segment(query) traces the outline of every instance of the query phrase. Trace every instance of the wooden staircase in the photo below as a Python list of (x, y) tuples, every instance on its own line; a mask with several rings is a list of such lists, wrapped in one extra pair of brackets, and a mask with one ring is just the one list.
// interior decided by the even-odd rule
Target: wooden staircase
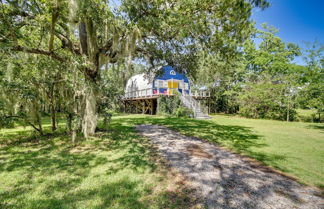
[(208, 114), (207, 108), (201, 106), (200, 102), (199, 102), (193, 98), (193, 97), (188, 94), (185, 93), (181, 94), (180, 98), (184, 106), (190, 109), (194, 112), (194, 117), (197, 119), (209, 119), (211, 118)]

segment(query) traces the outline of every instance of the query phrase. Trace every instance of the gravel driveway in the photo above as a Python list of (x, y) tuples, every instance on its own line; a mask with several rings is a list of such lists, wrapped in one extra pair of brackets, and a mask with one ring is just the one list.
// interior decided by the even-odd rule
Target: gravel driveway
[(164, 127), (155, 125), (140, 125), (135, 128), (145, 136), (150, 138), (160, 151), (163, 157), (167, 160), (171, 167), (175, 168), (187, 178), (191, 186), (195, 188), (197, 195), (205, 201), (207, 208), (255, 208), (259, 209), (278, 208), (286, 209), (291, 208), (303, 208), (307, 209), (320, 208), (324, 208), (323, 200), (320, 196), (320, 191), (309, 187), (304, 186), (284, 176), (271, 171), (271, 169), (265, 169), (252, 163), (237, 155), (220, 148), (207, 142), (202, 141), (196, 138), (184, 136), (176, 132)]

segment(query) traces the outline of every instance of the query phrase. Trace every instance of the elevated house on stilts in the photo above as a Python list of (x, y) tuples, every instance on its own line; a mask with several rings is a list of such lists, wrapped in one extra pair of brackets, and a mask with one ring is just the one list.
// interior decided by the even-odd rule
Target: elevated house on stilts
[(205, 90), (192, 91), (189, 80), (184, 74), (177, 72), (173, 67), (169, 66), (165, 66), (160, 69), (160, 73), (148, 75), (144, 74), (139, 74), (134, 76), (129, 79), (126, 85), (125, 92), (123, 99), (125, 106), (125, 110), (129, 112), (148, 114), (156, 114), (157, 110), (158, 102), (157, 98), (161, 96), (173, 96), (179, 94), (183, 105), (190, 109), (194, 112), (194, 117), (202, 119), (209, 118), (208, 113), (208, 109), (201, 104), (201, 100), (205, 100), (210, 97), (210, 93)]

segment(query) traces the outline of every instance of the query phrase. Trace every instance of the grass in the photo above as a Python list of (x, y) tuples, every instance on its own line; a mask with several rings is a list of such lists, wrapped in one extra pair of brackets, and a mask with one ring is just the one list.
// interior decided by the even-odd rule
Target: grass
[(244, 154), (264, 163), (264, 164), (282, 171), (291, 176), (295, 177), (301, 182), (306, 184), (323, 188), (324, 184), (324, 124), (314, 123), (292, 122), (287, 122), (268, 120), (247, 119), (239, 117), (223, 115), (214, 115), (211, 120), (203, 120), (187, 119), (141, 116), (143, 115), (134, 115), (130, 116), (124, 116), (118, 117), (122, 120), (137, 124), (148, 123), (165, 125), (186, 135), (195, 136), (201, 138), (228, 148), (236, 152)]
[[(48, 134), (43, 137), (35, 137), (30, 128), (19, 127), (0, 131), (0, 208), (52, 208), (166, 208), (187, 208), (193, 203), (189, 196), (190, 190), (179, 185), (174, 173), (170, 173), (168, 169), (160, 163), (158, 158), (147, 139), (136, 134), (132, 124), (123, 119), (114, 118), (108, 132), (102, 132), (88, 141), (79, 137), (76, 144), (71, 144), (70, 139), (63, 131), (64, 123), (60, 123), (60, 129), (54, 134)], [(49, 132), (49, 120), (46, 118), (44, 129)]]
[[(210, 120), (199, 120), (140, 115), (122, 115), (114, 116), (108, 132), (100, 132), (90, 140), (85, 140), (79, 137), (76, 144), (71, 144), (70, 139), (63, 131), (64, 123), (59, 123), (59, 129), (55, 134), (51, 134), (41, 137), (36, 137), (30, 128), (17, 127), (12, 129), (4, 129), (0, 131), (0, 208), (168, 208), (187, 208), (195, 204), (189, 189), (182, 186), (182, 180), (160, 163), (158, 156), (147, 139), (136, 134), (134, 128), (134, 124), (159, 124), (164, 125), (188, 135), (199, 137), (241, 153), (247, 155), (297, 178), (301, 182), (306, 184), (320, 187), (324, 187), (324, 124), (247, 119), (233, 116), (216, 115)], [(44, 119), (44, 130), (48, 133), (50, 128), (49, 119)]]

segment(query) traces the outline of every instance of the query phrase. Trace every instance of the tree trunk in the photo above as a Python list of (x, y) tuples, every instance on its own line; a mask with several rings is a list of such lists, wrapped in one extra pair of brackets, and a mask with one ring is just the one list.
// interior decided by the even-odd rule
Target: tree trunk
[(53, 132), (57, 129), (56, 124), (56, 113), (54, 93), (55, 85), (53, 82), (52, 84), (49, 89), (50, 89), (49, 93), (48, 93), (49, 95), (48, 96), (50, 100), (50, 104), (49, 107), (50, 105), (51, 119), (51, 123), (52, 127), (51, 128)]
[(67, 132), (70, 133), (71, 133), (72, 129), (72, 125), (73, 115), (74, 114), (68, 113), (66, 118), (67, 120), (66, 124)]
[(40, 116), (39, 111), (36, 116), (36, 121), (38, 125), (38, 132), (42, 135), (44, 135), (42, 127), (41, 114)]
[(84, 104), (84, 110), (82, 120), (82, 131), (85, 138), (87, 138), (95, 133), (95, 132), (97, 125), (97, 119), (98, 121), (96, 105), (97, 105), (96, 99), (95, 84), (91, 82), (87, 82), (88, 84), (85, 91)]
[(71, 131), (72, 143), (75, 143), (76, 138), (77, 134), (77, 133), (80, 129), (80, 117), (78, 115), (79, 111), (78, 110), (78, 103), (74, 103), (73, 106), (74, 106), (73, 109), (74, 113), (73, 114), (69, 113), (68, 118), (68, 119), (70, 123), (70, 125), (69, 123), (71, 129), (70, 129)]
[(84, 137), (87, 138), (95, 133), (98, 118), (97, 113), (96, 88), (96, 82), (99, 76), (100, 67), (99, 66), (99, 53), (97, 39), (97, 31), (95, 25), (90, 17), (85, 17), (82, 21), (79, 26), (80, 33), (79, 33), (81, 49), (82, 54), (86, 55), (88, 59), (89, 63), (94, 65), (84, 70), (86, 78), (86, 86), (83, 101), (83, 107), (82, 122), (81, 124)]
[(288, 103), (287, 112), (287, 121), (288, 123), (290, 118), (289, 117), (289, 105)]
[(56, 122), (56, 114), (55, 105), (54, 105), (52, 100), (51, 107), (51, 119), (52, 127), (52, 131), (55, 131), (57, 129)]
[(289, 122), (290, 118), (290, 114), (289, 116), (290, 112), (290, 98), (288, 98), (287, 103), (287, 114), (286, 121)]
[(76, 130), (72, 130), (72, 135), (71, 136), (73, 145), (75, 142), (76, 137), (77, 133)]
[[(31, 113), (33, 118), (33, 122), (29, 122), (26, 118), (26, 122), (28, 122), (35, 130), (39, 132), (40, 135), (44, 135), (42, 127), (42, 120), (41, 115), (39, 111), (39, 104), (35, 101), (34, 101), (31, 106), (32, 108)], [(35, 124), (35, 125), (33, 124), (34, 122)]]
[(320, 112), (318, 113), (319, 117), (319, 123), (321, 123), (321, 113)]

